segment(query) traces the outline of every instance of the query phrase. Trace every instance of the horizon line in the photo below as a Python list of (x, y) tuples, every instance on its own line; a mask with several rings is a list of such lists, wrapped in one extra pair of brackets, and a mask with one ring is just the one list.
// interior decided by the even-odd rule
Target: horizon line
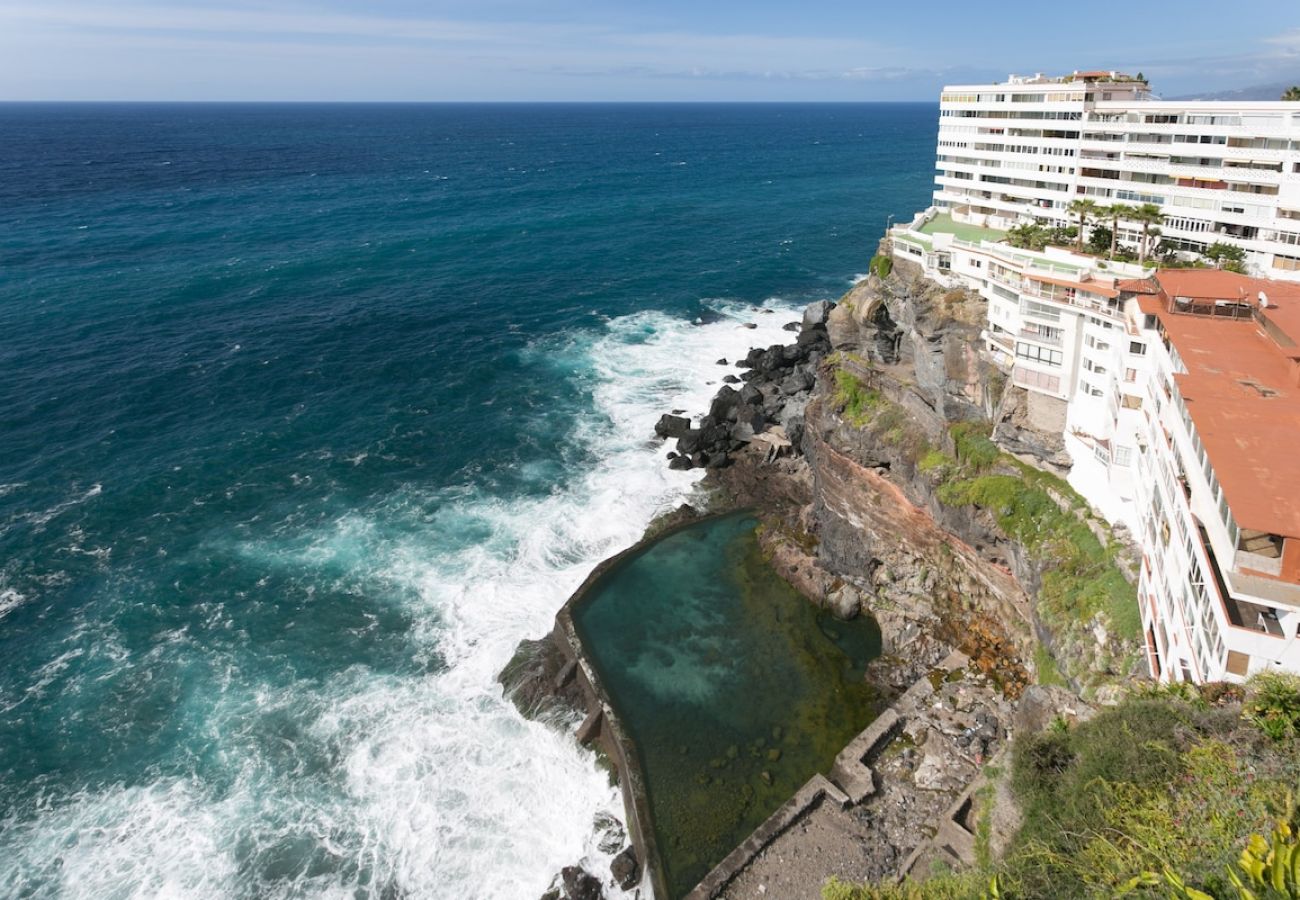
[(669, 100), (642, 99), (634, 100), (375, 100), (269, 99), (0, 99), (0, 105), (27, 105), (90, 104), (115, 105), (141, 104), (204, 105), (229, 104), (260, 105), (539, 105), (698, 105), (719, 104), (742, 105), (818, 105), (907, 104), (939, 103), (938, 97), (931, 99), (851, 100), (758, 100), (751, 99)]

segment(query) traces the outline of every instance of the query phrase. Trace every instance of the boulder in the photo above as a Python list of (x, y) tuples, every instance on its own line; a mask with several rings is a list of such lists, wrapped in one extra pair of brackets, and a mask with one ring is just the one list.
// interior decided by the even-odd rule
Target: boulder
[(724, 366), (729, 365), (728, 359), (724, 358), (719, 358), (715, 364)]
[(688, 470), (694, 467), (690, 458), (685, 456), (676, 456), (669, 461), (669, 469), (674, 470)]
[(677, 453), (687, 456), (694, 454), (703, 446), (702, 437), (702, 433), (700, 429), (688, 429), (678, 440), (676, 447)]
[(746, 384), (740, 391), (740, 397), (742, 404), (749, 405), (761, 405), (763, 398), (763, 394), (759, 388), (751, 384)]
[(835, 304), (829, 301), (823, 300), (812, 303), (805, 308), (802, 319), (802, 328), (807, 329), (824, 325)]
[(736, 426), (745, 425), (750, 427), (753, 433), (760, 433), (765, 429), (767, 422), (767, 416), (763, 407), (747, 404), (737, 409), (736, 420)]
[(800, 330), (801, 326), (801, 322), (790, 322), (783, 325), (783, 330), (792, 332), (796, 332)]
[(629, 890), (637, 884), (640, 879), (640, 866), (634, 847), (628, 846), (612, 860), (610, 867), (611, 873), (619, 887), (624, 890)]
[(663, 414), (655, 425), (655, 434), (662, 438), (682, 438), (690, 429), (690, 420), (685, 417), (669, 414)]
[(741, 397), (739, 392), (729, 385), (724, 385), (715, 395), (710, 406), (709, 415), (719, 422), (731, 419), (733, 411), (741, 404)]
[(734, 384), (741, 383), (741, 379), (735, 375), (729, 374), (720, 379), (726, 384)]
[(806, 328), (801, 332), (796, 340), (797, 344), (810, 349), (827, 349), (830, 345), (828, 334), (825, 326), (820, 325), (810, 328)]
[(568, 900), (604, 900), (603, 888), (600, 881), (580, 867), (576, 866), (570, 866), (562, 869), (561, 876), (564, 886), (565, 894)]
[(701, 440), (700, 449), (705, 451), (723, 449), (728, 447), (730, 439), (730, 423), (719, 423), (704, 430), (701, 434)]
[(781, 393), (788, 396), (811, 390), (814, 384), (814, 377), (807, 371), (795, 370), (780, 383)]
[(721, 451), (706, 451), (703, 455), (703, 467), (711, 469), (722, 468), (730, 464), (731, 460), (727, 452), (723, 450)]
[(853, 619), (857, 616), (860, 610), (860, 597), (858, 591), (848, 585), (844, 585), (827, 595), (826, 600), (827, 607), (836, 618), (845, 621)]
[(857, 322), (848, 306), (838, 305), (831, 312), (826, 323), (829, 342), (834, 349), (856, 350), (860, 345), (859, 327)]

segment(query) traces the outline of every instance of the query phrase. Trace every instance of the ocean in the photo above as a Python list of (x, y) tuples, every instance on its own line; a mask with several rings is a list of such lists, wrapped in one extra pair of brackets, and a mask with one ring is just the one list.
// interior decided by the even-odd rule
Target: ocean
[(901, 221), (928, 203), (937, 116), (934, 104), (758, 105), (0, 105), (0, 897), (370, 897), (535, 899), (565, 864), (608, 871), (599, 820), (622, 814), (618, 788), (568, 733), (521, 718), (494, 680), (520, 639), (544, 634), (555, 611), (598, 561), (634, 542), (651, 518), (689, 498), (700, 474), (668, 471), (651, 425), (667, 409), (703, 412), (728, 359), (789, 337), (781, 328), (805, 302), (839, 296), (865, 268), (890, 214)]

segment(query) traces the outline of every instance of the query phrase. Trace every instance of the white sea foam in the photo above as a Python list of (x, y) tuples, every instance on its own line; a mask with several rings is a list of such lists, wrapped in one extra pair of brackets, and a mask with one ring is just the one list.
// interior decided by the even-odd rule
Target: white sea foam
[[(702, 414), (725, 369), (714, 362), (790, 338), (781, 329), (793, 311), (776, 300), (765, 308), (728, 306), (720, 320), (698, 326), (653, 311), (617, 318), (595, 331), (535, 342), (530, 361), (574, 373), (590, 387), (596, 409), (568, 426), (598, 462), (524, 501), (461, 488), (432, 491), (416, 485), (310, 533), (230, 547), (269, 570), (343, 570), (355, 581), (384, 586), (415, 622), (414, 638), (430, 659), (430, 675), (400, 676), (353, 667), (323, 683), (248, 685), (229, 672), (216, 698), (188, 698), (220, 758), (231, 760), (232, 780), (222, 787), (168, 779), (77, 795), (22, 826), (14, 859), (0, 862), (0, 883), (33, 885), (53, 879), (63, 896), (221, 897), (238, 895), (367, 896), (390, 888), (420, 898), (536, 898), (562, 866), (578, 863), (605, 877), (611, 854), (599, 850), (598, 816), (623, 818), (621, 795), (571, 733), (524, 719), (502, 695), (496, 677), (521, 639), (545, 634), (557, 609), (598, 561), (634, 542), (653, 516), (688, 499), (700, 473), (670, 471), (651, 432), (657, 416), (671, 408)], [(250, 885), (245, 861), (272, 857), (284, 846), (308, 849), (329, 863)], [(279, 720), (301, 724), (268, 738), (257, 730)]]
[(101, 484), (96, 483), (83, 491), (42, 511), (29, 513), (22, 517), (38, 528), (43, 527), (60, 514), (100, 495), (103, 489)]
[(16, 590), (6, 587), (0, 582), (0, 619), (3, 619), (8, 613), (17, 608), (25, 602), (26, 598)]

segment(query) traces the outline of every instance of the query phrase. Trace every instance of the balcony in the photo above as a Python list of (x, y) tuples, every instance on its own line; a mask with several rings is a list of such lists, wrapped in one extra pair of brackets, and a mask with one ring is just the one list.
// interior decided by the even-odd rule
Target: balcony
[(1291, 594), (1291, 604), (1300, 605), (1300, 587), (1230, 571), (1226, 579), (1216, 557), (1204, 526), (1198, 520), (1195, 524), (1199, 543), (1209, 564), (1208, 569), (1216, 592), (1228, 620), (1232, 626), (1280, 638), (1285, 636), (1278, 620), (1277, 611), (1273, 608), (1234, 597), (1233, 592), (1244, 593), (1264, 599), (1276, 599), (1282, 602), (1288, 602), (1280, 595)]
[(1049, 346), (1058, 347), (1062, 346), (1062, 336), (1059, 334), (1047, 334), (1037, 331), (1029, 329), (1019, 329), (1018, 336), (1023, 339), (1029, 340)]

